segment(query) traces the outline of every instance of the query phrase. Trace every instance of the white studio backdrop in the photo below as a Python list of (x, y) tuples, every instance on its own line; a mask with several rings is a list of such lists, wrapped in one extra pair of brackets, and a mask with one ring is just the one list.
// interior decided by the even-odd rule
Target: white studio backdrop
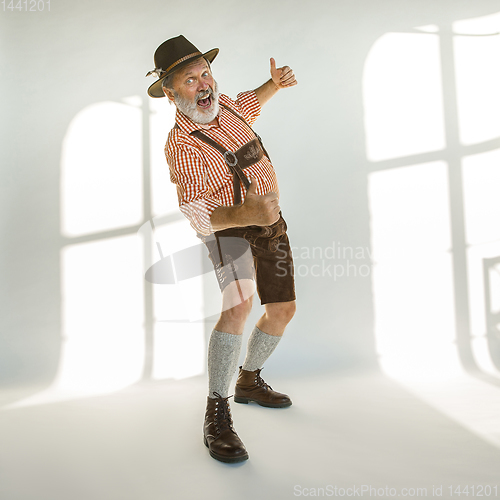
[[(55, 399), (113, 391), (140, 380), (179, 379), (204, 373), (206, 339), (216, 317), (219, 298), (214, 277), (208, 274), (174, 284), (151, 284), (143, 278), (149, 266), (198, 243), (188, 223), (179, 213), (162, 150), (173, 121), (175, 111), (163, 99), (151, 100), (146, 94), (154, 50), (163, 40), (182, 33), (202, 50), (221, 48), (212, 68), (221, 90), (231, 96), (258, 86), (269, 78), (269, 56), (295, 69), (299, 86), (281, 92), (265, 107), (255, 125), (272, 157), (280, 185), (282, 210), (287, 221), (295, 258), (298, 311), (273, 359), (275, 367), (286, 373), (312, 373), (381, 368), (395, 378), (444, 377), (461, 373), (468, 354), (481, 371), (498, 378), (491, 328), (500, 309), (498, 271), (500, 206), (497, 195), (500, 143), (499, 36), (484, 36), (500, 31), (500, 13), (495, 1), (466, 2), (434, 1), (402, 6), (398, 1), (270, 2), (214, 2), (209, 9), (216, 14), (213, 22), (203, 22), (192, 13), (207, 6), (196, 0), (190, 9), (168, 2), (52, 3), (48, 12), (5, 12), (1, 18), (2, 112), (2, 297), (0, 371), (4, 385), (41, 384)], [(263, 311), (256, 303), (247, 328)]]

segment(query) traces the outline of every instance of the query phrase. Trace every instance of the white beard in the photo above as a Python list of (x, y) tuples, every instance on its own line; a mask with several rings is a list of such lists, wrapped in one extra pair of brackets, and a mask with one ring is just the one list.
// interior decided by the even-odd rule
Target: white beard
[(217, 82), (215, 82), (214, 89), (210, 89), (210, 94), (212, 102), (210, 107), (206, 109), (201, 109), (197, 104), (198, 99), (205, 93), (201, 93), (195, 97), (195, 102), (188, 101), (174, 91), (173, 90), (175, 104), (180, 111), (194, 122), (201, 124), (208, 124), (219, 114), (219, 104), (218, 99), (219, 95)]

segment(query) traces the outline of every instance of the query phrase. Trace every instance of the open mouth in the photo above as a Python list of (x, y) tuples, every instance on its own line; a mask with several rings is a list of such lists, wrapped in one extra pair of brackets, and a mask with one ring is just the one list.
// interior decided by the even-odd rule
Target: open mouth
[(197, 105), (204, 109), (206, 109), (210, 107), (212, 103), (211, 95), (210, 94), (204, 98), (198, 100)]

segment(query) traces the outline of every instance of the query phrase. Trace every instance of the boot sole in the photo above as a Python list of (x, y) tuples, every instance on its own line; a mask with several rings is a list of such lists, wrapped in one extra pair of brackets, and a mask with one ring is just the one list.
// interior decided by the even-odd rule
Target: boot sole
[(247, 404), (250, 402), (254, 402), (261, 406), (265, 407), (274, 408), (283, 408), (288, 407), (292, 405), (292, 402), (286, 403), (274, 403), (276, 404), (261, 402), (261, 401), (249, 398), (242, 397), (238, 397), (234, 396), (234, 401), (238, 403)]
[(211, 450), (210, 449), (207, 440), (205, 436), (203, 436), (203, 440), (205, 445), (209, 450), (209, 453), (211, 457), (219, 461), (226, 463), (236, 463), (244, 461), (248, 459), (249, 457), (248, 453), (245, 454), (238, 457), (227, 457), (219, 455)]

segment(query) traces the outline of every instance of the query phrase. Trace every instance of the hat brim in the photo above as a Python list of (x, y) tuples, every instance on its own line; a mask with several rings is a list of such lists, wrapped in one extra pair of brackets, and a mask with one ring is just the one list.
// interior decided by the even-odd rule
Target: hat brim
[(149, 87), (147, 92), (150, 97), (157, 98), (161, 98), (165, 96), (165, 95), (162, 89), (162, 82), (164, 78), (197, 59), (202, 58), (207, 59), (210, 63), (214, 60), (218, 53), (220, 49), (216, 48), (209, 51), (204, 54), (195, 56), (184, 61), (175, 66), (172, 70), (162, 75), (162, 77), (155, 82)]

